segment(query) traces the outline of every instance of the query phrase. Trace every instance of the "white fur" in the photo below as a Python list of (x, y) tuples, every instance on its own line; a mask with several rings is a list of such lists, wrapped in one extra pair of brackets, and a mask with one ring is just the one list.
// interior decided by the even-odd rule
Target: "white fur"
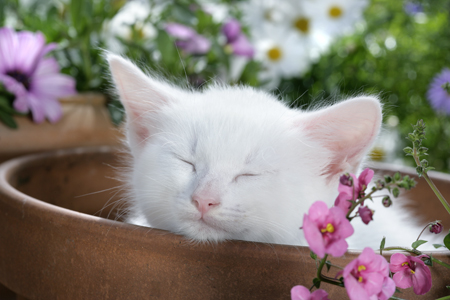
[[(214, 85), (202, 92), (198, 92), (176, 88), (163, 81), (144, 75), (136, 66), (119, 56), (108, 55), (113, 80), (127, 113), (127, 132), (128, 144), (133, 157), (132, 171), (129, 178), (131, 197), (130, 222), (172, 231), (197, 241), (219, 241), (230, 239), (286, 244), (306, 244), (301, 229), (303, 217), (313, 202), (320, 200), (325, 201), (331, 206), (336, 198), (339, 176), (345, 172), (357, 172), (364, 157), (379, 133), (382, 118), (380, 101), (374, 97), (365, 96), (347, 100), (330, 107), (310, 112), (291, 109), (271, 95), (248, 87), (234, 87)], [(204, 190), (221, 203), (209, 211), (202, 220), (191, 198), (193, 193), (199, 190)], [(367, 232), (350, 241), (351, 247), (358, 248), (367, 245), (377, 247), (382, 237), (363, 239)], [(359, 219), (352, 223), (362, 223)]]

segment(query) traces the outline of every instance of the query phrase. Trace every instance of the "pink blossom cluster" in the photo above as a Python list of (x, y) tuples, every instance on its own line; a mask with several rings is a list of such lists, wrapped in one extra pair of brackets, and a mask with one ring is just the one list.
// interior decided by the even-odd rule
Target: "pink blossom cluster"
[[(421, 259), (427, 255), (413, 257), (397, 253), (391, 256), (390, 263), (381, 255), (377, 254), (370, 248), (365, 248), (359, 256), (351, 262), (340, 272), (343, 276), (346, 289), (351, 300), (362, 299), (372, 300), (376, 299), (387, 300), (394, 294), (396, 286), (404, 289), (412, 286), (415, 293), (419, 295), (427, 293), (431, 288), (431, 274), (429, 269)], [(353, 174), (346, 174), (341, 176), (338, 190), (339, 194), (336, 199), (334, 207), (328, 208), (325, 202), (319, 201), (313, 203), (303, 220), (303, 231), (310, 248), (318, 257), (323, 258), (328, 254), (338, 257), (343, 255), (348, 250), (348, 245), (345, 239), (351, 236), (355, 232), (347, 216), (354, 203), (365, 196), (365, 190), (375, 174), (372, 169), (365, 169), (358, 178)], [(291, 299), (314, 300), (328, 299), (328, 294), (322, 290), (317, 290), (312, 293), (304, 286), (295, 286), (291, 291)], [(359, 203), (358, 214), (364, 223), (368, 224), (372, 219), (373, 211), (362, 203)], [(390, 276), (390, 272), (395, 273), (392, 279)]]

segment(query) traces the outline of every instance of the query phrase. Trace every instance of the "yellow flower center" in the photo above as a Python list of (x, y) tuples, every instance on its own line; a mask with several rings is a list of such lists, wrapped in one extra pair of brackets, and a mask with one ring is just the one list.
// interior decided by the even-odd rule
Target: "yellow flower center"
[(364, 265), (360, 265), (358, 268), (358, 272), (360, 272), (366, 270), (366, 267)]
[(343, 12), (343, 11), (340, 7), (336, 6), (332, 6), (329, 10), (329, 14), (331, 18), (335, 18), (336, 19), (342, 16)]
[(363, 280), (364, 279), (360, 276), (358, 279), (358, 282), (362, 282)]
[(409, 265), (409, 263), (408, 262), (404, 262), (404, 264), (403, 262), (401, 266)]
[(322, 234), (323, 233), (327, 232), (332, 233), (335, 231), (334, 226), (330, 223), (328, 223), (326, 227), (326, 228), (321, 229)]
[(414, 272), (411, 268), (410, 272), (411, 270), (411, 274), (415, 274), (415, 270)]
[(299, 18), (295, 20), (294, 24), (295, 28), (299, 30), (301, 32), (305, 34), (309, 32), (309, 19), (308, 19), (304, 17), (299, 17)]
[(282, 50), (278, 47), (273, 47), (267, 51), (267, 56), (268, 56), (270, 60), (275, 61), (279, 60), (282, 56)]

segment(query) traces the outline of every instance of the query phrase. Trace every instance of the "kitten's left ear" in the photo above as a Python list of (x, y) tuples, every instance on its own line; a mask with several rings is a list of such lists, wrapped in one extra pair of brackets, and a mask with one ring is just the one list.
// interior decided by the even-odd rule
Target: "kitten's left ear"
[(151, 124), (151, 114), (156, 113), (164, 106), (173, 102), (177, 92), (168, 84), (148, 76), (142, 72), (139, 68), (129, 61), (119, 56), (112, 54), (107, 54), (106, 58), (110, 66), (111, 74), (121, 101), (126, 110), (127, 128), (127, 136), (132, 149), (138, 149), (142, 146), (142, 142), (148, 139), (152, 134), (152, 130), (155, 124)]
[(379, 133), (382, 121), (382, 108), (380, 102), (377, 98), (367, 96), (365, 97), (359, 97), (347, 100), (322, 110), (310, 113), (302, 118), (301, 124), (307, 137), (311, 138), (329, 150), (331, 154), (326, 165), (323, 170), (322, 175), (326, 176), (328, 180), (335, 180), (341, 175), (346, 172), (356, 173), (363, 159), (373, 144)]

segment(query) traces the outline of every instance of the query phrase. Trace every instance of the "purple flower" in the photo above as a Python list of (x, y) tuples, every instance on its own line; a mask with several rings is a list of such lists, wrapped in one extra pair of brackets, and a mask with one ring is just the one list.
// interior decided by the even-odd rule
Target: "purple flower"
[(437, 111), (441, 111), (450, 116), (450, 69), (445, 68), (442, 72), (435, 76), (431, 84), (427, 93), (427, 97), (430, 102), (431, 106)]
[(20, 112), (25, 113), (31, 111), (34, 122), (38, 123), (42, 122), (46, 117), (51, 122), (56, 122), (61, 118), (62, 114), (61, 106), (57, 99), (75, 93), (75, 82), (72, 77), (58, 73), (60, 70), (56, 60), (50, 57), (44, 57), (47, 53), (55, 48), (56, 44), (51, 44), (45, 45), (45, 40), (43, 34), (39, 32), (35, 33), (24, 31), (16, 33), (13, 29), (5, 27), (0, 29), (0, 81), (8, 91), (15, 95), (15, 99), (13, 103), (14, 109)]
[(443, 225), (442, 225), (441, 221), (436, 221), (432, 223), (431, 223), (429, 227), (430, 232), (436, 234), (437, 234), (441, 233), (443, 229)]
[(198, 33), (193, 29), (184, 25), (176, 23), (168, 23), (165, 28), (166, 32), (177, 39), (175, 43), (177, 47), (183, 49), (186, 53), (195, 54), (204, 54), (208, 52), (211, 46), (210, 41), (206, 38)]
[(412, 256), (406, 256), (400, 253), (396, 253), (391, 256), (390, 261), (390, 268), (391, 272), (395, 273), (393, 279), (397, 287), (404, 289), (408, 288), (413, 286), (414, 293), (418, 295), (422, 295), (428, 292), (431, 288), (432, 284), (431, 273), (429, 269), (421, 259), (423, 257), (428, 257), (425, 255), (421, 255), (416, 257)]
[(350, 262), (344, 269), (343, 272), (344, 281), (348, 296), (352, 300), (363, 300), (376, 299), (387, 300), (395, 293), (395, 283), (389, 276), (389, 265), (383, 256), (377, 254), (370, 248), (365, 248), (359, 256), (359, 257)]
[(419, 13), (423, 12), (423, 8), (421, 4), (419, 3), (408, 2), (404, 5), (404, 9), (406, 13), (413, 16)]
[(365, 222), (366, 226), (369, 222), (373, 220), (373, 211), (368, 208), (367, 206), (360, 206), (358, 210), (358, 212), (364, 224)]
[(354, 230), (352, 226), (341, 209), (337, 207), (333, 207), (329, 209), (325, 203), (321, 201), (314, 202), (309, 210), (309, 215), (305, 214), (303, 221), (303, 229), (305, 237), (311, 250), (321, 258), (327, 253), (337, 257), (341, 256), (348, 250), (348, 245), (345, 239), (353, 234)]
[(339, 194), (335, 201), (334, 205), (342, 209), (346, 213), (348, 212), (352, 204), (350, 201), (355, 201), (359, 198), (363, 197), (365, 190), (372, 179), (374, 175), (374, 171), (368, 168), (367, 168), (359, 175), (358, 179), (354, 174), (346, 174), (341, 176), (339, 186), (338, 188)]
[(232, 19), (223, 25), (222, 31), (225, 36), (227, 40), (227, 46), (230, 47), (233, 54), (241, 56), (245, 56), (251, 59), (254, 55), (254, 50), (252, 46), (245, 35), (244, 35), (241, 30), (240, 24), (236, 19)]
[(297, 285), (298, 286), (294, 286), (291, 290), (291, 300), (329, 300), (328, 295), (329, 294), (325, 291), (320, 289), (310, 293), (309, 289), (303, 286)]

